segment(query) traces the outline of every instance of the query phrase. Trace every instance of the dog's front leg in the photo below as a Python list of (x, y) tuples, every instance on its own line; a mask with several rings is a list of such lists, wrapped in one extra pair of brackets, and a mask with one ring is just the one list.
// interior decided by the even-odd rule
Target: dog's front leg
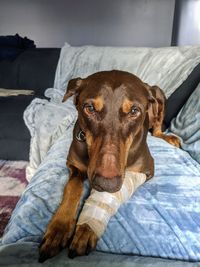
[(127, 201), (140, 185), (146, 181), (146, 174), (134, 172), (129, 170), (125, 174), (125, 178), (122, 187), (118, 192), (114, 193), (103, 192), (99, 192), (95, 190), (92, 190), (90, 196), (86, 201), (78, 220), (76, 230), (71, 244), (69, 250), (69, 257), (73, 258), (76, 256), (87, 255), (90, 251), (95, 249), (98, 239), (102, 236), (111, 217), (116, 213), (118, 209), (123, 203)]
[(61, 203), (49, 224), (40, 246), (39, 255), (40, 253), (39, 262), (44, 262), (45, 260), (54, 256), (63, 248), (66, 247), (69, 240), (72, 236), (74, 231), (77, 217), (77, 211), (80, 201), (81, 196), (83, 191), (84, 174), (77, 169), (73, 167), (69, 169), (71, 171), (69, 180), (64, 189), (63, 198)]

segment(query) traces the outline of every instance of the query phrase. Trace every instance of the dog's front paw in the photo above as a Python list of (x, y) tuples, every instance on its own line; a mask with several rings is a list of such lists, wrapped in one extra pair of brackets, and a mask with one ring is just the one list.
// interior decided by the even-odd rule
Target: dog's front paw
[(77, 256), (87, 255), (93, 250), (95, 250), (98, 239), (97, 235), (95, 234), (91, 228), (86, 224), (82, 224), (84, 225), (78, 225), (76, 229), (75, 234), (73, 238), (73, 240), (70, 246), (68, 256), (71, 258), (73, 258)]
[(39, 262), (43, 262), (49, 258), (50, 258), (56, 255), (65, 247), (66, 247), (68, 242), (72, 235), (74, 231), (75, 225), (75, 221), (70, 221), (66, 222), (58, 220), (53, 220), (49, 225), (46, 232), (40, 245), (39, 252)]
[(165, 138), (164, 139), (169, 143), (179, 148), (180, 148), (181, 144), (180, 140), (177, 136), (173, 135), (165, 135)]

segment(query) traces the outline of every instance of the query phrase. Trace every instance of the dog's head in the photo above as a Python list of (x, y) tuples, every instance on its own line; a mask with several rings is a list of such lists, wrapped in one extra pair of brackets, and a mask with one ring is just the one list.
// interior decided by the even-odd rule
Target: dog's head
[(88, 177), (92, 187), (99, 191), (115, 192), (120, 189), (123, 181), (125, 169), (130, 148), (134, 144), (138, 146), (138, 142), (141, 142), (144, 131), (144, 124), (150, 104), (155, 101), (147, 84), (143, 83), (140, 79), (130, 73), (121, 71), (106, 71), (96, 73), (84, 79), (79, 78), (73, 79), (69, 82), (66, 94), (64, 96), (63, 101), (75, 94), (75, 102), (78, 112), (78, 122), (80, 127), (85, 134), (85, 139), (89, 156), (88, 173)]

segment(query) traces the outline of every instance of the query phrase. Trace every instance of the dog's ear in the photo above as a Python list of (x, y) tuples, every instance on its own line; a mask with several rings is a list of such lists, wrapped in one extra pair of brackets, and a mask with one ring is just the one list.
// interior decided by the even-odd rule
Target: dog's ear
[(157, 116), (158, 112), (158, 107), (159, 105), (157, 97), (157, 92), (162, 90), (157, 86), (151, 86), (146, 83), (145, 82), (145, 86), (148, 92), (149, 107), (148, 108), (153, 114), (153, 116)]
[(83, 79), (79, 78), (74, 78), (76, 79), (71, 79), (68, 83), (67, 89), (65, 94), (64, 95), (62, 102), (64, 102), (70, 97), (74, 95), (76, 96), (75, 101), (75, 105), (77, 102), (77, 97), (80, 92), (81, 89), (83, 84)]

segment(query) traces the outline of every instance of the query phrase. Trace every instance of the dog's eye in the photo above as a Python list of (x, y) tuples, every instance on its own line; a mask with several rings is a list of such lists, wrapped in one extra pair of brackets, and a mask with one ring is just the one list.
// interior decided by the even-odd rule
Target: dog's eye
[(131, 116), (137, 116), (139, 113), (140, 112), (138, 108), (136, 107), (132, 107), (130, 113)]
[(84, 110), (86, 114), (91, 114), (95, 112), (95, 109), (93, 105), (92, 104), (90, 105), (86, 105), (84, 106)]

